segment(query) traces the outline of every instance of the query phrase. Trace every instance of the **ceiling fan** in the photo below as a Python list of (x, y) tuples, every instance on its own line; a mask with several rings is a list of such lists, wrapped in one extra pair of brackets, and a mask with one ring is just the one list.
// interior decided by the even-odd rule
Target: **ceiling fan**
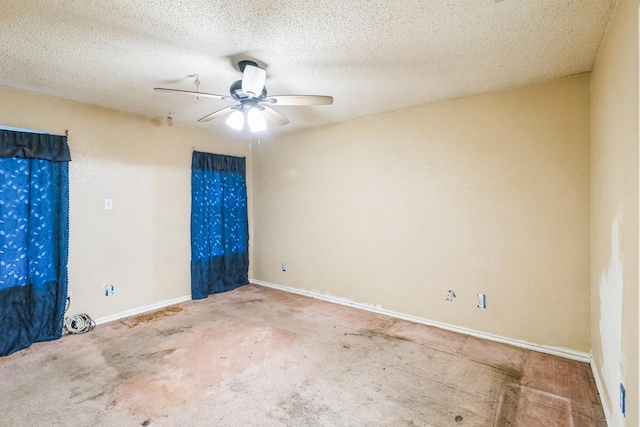
[(267, 96), (267, 90), (265, 85), (266, 75), (266, 70), (260, 67), (253, 61), (243, 60), (238, 65), (242, 75), (242, 80), (235, 81), (230, 87), (230, 96), (199, 92), (198, 89), (199, 81), (196, 74), (196, 91), (191, 91), (166, 88), (153, 88), (158, 92), (187, 94), (193, 96), (218, 99), (237, 102), (237, 104), (218, 110), (199, 119), (198, 122), (206, 122), (228, 115), (226, 122), (229, 126), (239, 131), (241, 131), (247, 123), (251, 132), (260, 132), (266, 129), (265, 118), (278, 125), (286, 125), (290, 120), (270, 106), (296, 106), (319, 105), (329, 105), (333, 103), (333, 97), (316, 95), (281, 95)]

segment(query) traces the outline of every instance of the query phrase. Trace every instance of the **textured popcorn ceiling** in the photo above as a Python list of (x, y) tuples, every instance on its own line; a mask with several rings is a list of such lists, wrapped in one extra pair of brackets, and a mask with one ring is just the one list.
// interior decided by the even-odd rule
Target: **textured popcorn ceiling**
[(156, 118), (165, 118), (170, 112), (176, 122), (227, 133), (223, 120), (200, 124), (197, 119), (231, 103), (206, 98), (196, 102), (191, 98), (153, 92), (155, 86), (194, 90), (192, 74), (199, 73), (202, 91), (228, 95), (229, 85), (241, 77), (236, 64), (239, 59), (254, 59), (267, 69), (267, 87), (270, 94), (308, 94), (333, 95), (333, 106), (297, 107), (275, 107), (291, 120), (291, 124), (270, 132), (290, 131), (353, 119), (469, 95), (531, 84), (591, 69), (615, 0), (396, 0), (307, 0), (240, 1), (184, 0), (4, 0), (0, 2), (0, 85), (36, 92)]

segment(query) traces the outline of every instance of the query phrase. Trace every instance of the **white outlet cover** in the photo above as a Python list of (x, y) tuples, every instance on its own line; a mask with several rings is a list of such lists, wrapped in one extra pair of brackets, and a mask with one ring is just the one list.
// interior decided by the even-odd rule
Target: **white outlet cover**
[(111, 199), (104, 199), (104, 209), (107, 210), (113, 210), (113, 200)]

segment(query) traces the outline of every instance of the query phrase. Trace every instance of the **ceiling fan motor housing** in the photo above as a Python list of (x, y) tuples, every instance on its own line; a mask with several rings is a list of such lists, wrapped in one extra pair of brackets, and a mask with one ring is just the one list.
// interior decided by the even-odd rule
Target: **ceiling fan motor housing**
[(238, 67), (241, 73), (243, 73), (246, 66), (249, 65), (256, 67), (258, 67), (258, 65), (256, 62), (249, 60), (242, 60), (238, 62)]
[(247, 94), (243, 92), (242, 87), (242, 80), (238, 80), (233, 83), (230, 87), (230, 95), (235, 99), (241, 102), (244, 100), (253, 99), (261, 101), (267, 97), (267, 91), (266, 86), (264, 86), (261, 93), (259, 97), (255, 98), (250, 98)]

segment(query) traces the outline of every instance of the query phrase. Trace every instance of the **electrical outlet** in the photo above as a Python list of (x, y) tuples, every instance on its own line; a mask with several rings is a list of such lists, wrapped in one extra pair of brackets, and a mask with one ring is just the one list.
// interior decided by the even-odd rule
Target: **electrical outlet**
[(113, 210), (113, 200), (111, 199), (104, 199), (104, 209), (107, 210)]
[(115, 288), (113, 284), (108, 284), (106, 285), (105, 286), (105, 296), (109, 296), (114, 294)]
[(484, 294), (479, 293), (477, 294), (478, 300), (477, 308), (487, 309), (486, 308), (486, 295)]
[(287, 265), (288, 264), (284, 263), (282, 265), (282, 271), (285, 272), (287, 271)]
[(620, 382), (620, 406), (621, 412), (624, 418), (626, 415), (626, 393), (624, 385)]

